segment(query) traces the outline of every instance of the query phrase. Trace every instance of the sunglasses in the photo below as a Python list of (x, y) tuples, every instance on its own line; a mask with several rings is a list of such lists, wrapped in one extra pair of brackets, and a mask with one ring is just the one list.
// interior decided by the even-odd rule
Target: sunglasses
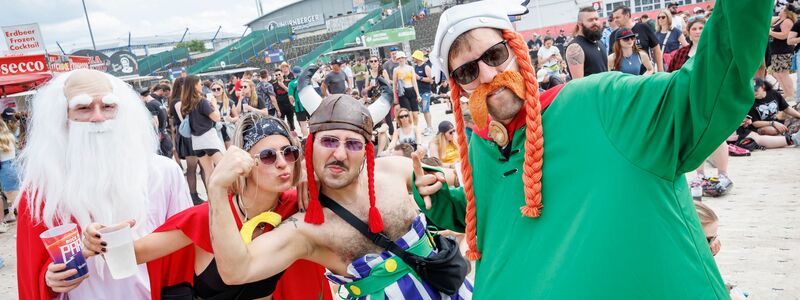
[(259, 154), (255, 155), (263, 164), (268, 165), (274, 164), (277, 161), (278, 153), (282, 156), (287, 163), (293, 163), (298, 160), (300, 153), (299, 147), (289, 145), (281, 148), (280, 153), (274, 149), (269, 148), (262, 150)]
[(626, 37), (621, 39), (621, 40), (626, 41), (630, 41), (635, 39), (635, 36), (630, 36), (632, 37)]
[[(320, 144), (324, 147), (330, 149), (336, 149), (340, 147), (341, 141), (338, 137), (324, 136), (320, 138)], [(346, 150), (354, 152), (363, 150), (365, 146), (365, 143), (358, 140), (353, 140), (349, 139), (344, 141), (344, 145)]]
[(212, 91), (216, 92), (221, 91), (223, 90), (220, 88), (212, 88)]
[(408, 116), (410, 115), (399, 115), (400, 120), (401, 119), (410, 117)]
[(658, 19), (666, 19), (666, 16), (658, 16)]
[(451, 130), (446, 133), (447, 134), (453, 135), (455, 132), (455, 130)]
[(713, 243), (717, 238), (718, 237), (716, 234), (715, 236), (707, 237), (706, 238), (706, 239), (708, 243), (709, 244)]
[(379, 61), (377, 60), (371, 60), (368, 62), (373, 63), (375, 63)]
[(465, 85), (472, 83), (479, 76), (479, 70), (478, 61), (482, 61), (490, 67), (497, 67), (509, 59), (509, 53), (507, 45), (507, 41), (502, 41), (488, 48), (478, 59), (470, 61), (453, 70), (450, 75), (454, 80), (460, 84)]

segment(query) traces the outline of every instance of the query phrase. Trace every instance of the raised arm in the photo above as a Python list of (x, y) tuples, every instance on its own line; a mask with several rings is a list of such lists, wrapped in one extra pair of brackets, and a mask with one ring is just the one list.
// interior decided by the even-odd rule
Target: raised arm
[[(610, 75), (604, 78), (602, 83), (592, 82), (584, 84), (603, 84), (607, 93), (599, 96), (604, 101), (598, 101), (601, 123), (609, 137), (623, 155), (638, 166), (671, 181), (701, 164), (740, 123), (742, 118), (752, 105), (754, 97), (752, 79), (761, 63), (766, 45), (771, 9), (771, 1), (751, 1), (719, 0), (700, 40), (695, 56), (680, 69), (672, 73), (657, 73), (648, 77)], [(569, 90), (580, 92), (575, 87)]]
[(273, 276), (284, 270), (295, 260), (308, 256), (311, 247), (307, 238), (292, 226), (281, 226), (267, 233), (262, 234), (247, 246), (242, 240), (228, 202), (228, 190), (242, 176), (247, 176), (254, 164), (252, 157), (246, 152), (232, 145), (226, 152), (209, 180), (210, 230), (213, 249), (219, 273), (225, 283), (231, 285), (252, 282)]

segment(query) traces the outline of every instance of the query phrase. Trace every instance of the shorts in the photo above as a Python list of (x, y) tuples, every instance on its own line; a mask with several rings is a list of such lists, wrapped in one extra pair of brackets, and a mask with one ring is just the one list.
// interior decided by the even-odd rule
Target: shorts
[(197, 150), (193, 151), (194, 156), (199, 157), (208, 156), (212, 156), (216, 153), (220, 152), (220, 150), (216, 149), (204, 149), (202, 150)]
[(422, 93), (421, 97), (422, 99), (421, 108), (421, 112), (424, 113), (428, 113), (430, 112), (431, 98), (431, 93), (429, 92), (425, 92), (427, 93)]
[(224, 144), (221, 138), (217, 133), (216, 129), (212, 128), (204, 133), (198, 136), (192, 134), (192, 146), (193, 152), (196, 156), (201, 157), (206, 155), (210, 156), (218, 152), (221, 152), (224, 148)]
[(295, 114), (298, 122), (303, 122), (308, 121), (308, 120), (310, 117), (309, 113), (305, 110), (301, 112), (296, 112)]
[(788, 72), (791, 68), (791, 62), (792, 54), (791, 53), (787, 54), (771, 54), (771, 65), (773, 72)]
[[(19, 182), (17, 169), (14, 162), (14, 159), (10, 159), (5, 161), (0, 162), (0, 184), (2, 184), (2, 192), (13, 192), (19, 190)], [(9, 199), (12, 201), (15, 199)]]
[(418, 112), (419, 108), (416, 94), (413, 88), (405, 88), (403, 96), (399, 96), (398, 99), (399, 105), (403, 108), (405, 108), (413, 112)]

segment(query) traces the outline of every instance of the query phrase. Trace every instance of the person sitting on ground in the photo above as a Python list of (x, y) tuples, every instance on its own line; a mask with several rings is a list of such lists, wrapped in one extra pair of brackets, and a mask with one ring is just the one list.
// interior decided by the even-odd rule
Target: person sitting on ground
[(788, 128), (777, 119), (777, 112), (782, 111), (791, 116), (796, 117), (800, 115), (794, 108), (790, 107), (778, 92), (774, 90), (771, 84), (757, 77), (754, 81), (755, 96), (756, 100), (754, 104), (743, 123), (737, 130), (728, 140), (741, 144), (743, 140), (749, 138), (758, 145), (767, 149), (786, 147), (800, 144), (800, 132), (792, 134), (788, 132)]
[(410, 111), (405, 108), (400, 108), (396, 114), (396, 129), (389, 145), (389, 149), (393, 149), (396, 144), (410, 144), (416, 152), (418, 144), (422, 142), (421, 133), (419, 129), (412, 123)]
[(559, 76), (551, 76), (550, 72), (546, 69), (540, 69), (537, 73), (537, 80), (539, 83), (540, 92), (542, 92), (556, 86), (564, 83)]
[(401, 156), (409, 158), (411, 157), (411, 155), (414, 151), (413, 147), (410, 146), (412, 145), (406, 144), (399, 144), (394, 146), (391, 156)]
[(429, 149), (430, 157), (437, 158), (441, 161), (441, 166), (449, 168), (453, 168), (456, 163), (460, 161), (459, 152), (459, 147), (456, 141), (456, 133), (455, 126), (449, 121), (441, 121), (438, 126), (438, 134), (433, 138), (429, 144)]
[[(718, 222), (719, 220), (717, 215), (710, 207), (699, 201), (694, 201), (695, 209), (704, 232), (706, 241), (709, 245), (712, 256), (716, 256), (721, 249), (721, 244), (718, 238)], [(747, 299), (747, 294), (741, 291), (730, 284), (726, 284), (729, 290), (731, 299)]]
[(617, 71), (624, 73), (635, 75), (651, 75), (654, 71), (650, 58), (647, 52), (639, 49), (636, 44), (636, 34), (628, 28), (624, 28), (619, 31), (618, 37), (612, 48), (612, 52), (608, 58), (608, 70)]

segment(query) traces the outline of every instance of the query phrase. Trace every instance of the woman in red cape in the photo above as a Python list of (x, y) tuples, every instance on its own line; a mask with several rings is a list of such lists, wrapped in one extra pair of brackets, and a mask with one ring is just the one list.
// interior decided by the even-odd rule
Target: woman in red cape
[[(134, 242), (137, 263), (148, 263), (152, 299), (191, 299), (197, 297), (208, 299), (249, 299), (271, 297), (276, 300), (289, 299), (332, 299), (331, 290), (324, 276), (324, 267), (305, 260), (297, 261), (281, 274), (263, 280), (242, 285), (227, 285), (218, 274), (211, 244), (208, 203), (203, 203), (173, 216), (151, 234)], [(250, 114), (242, 118), (233, 137), (235, 145), (252, 154), (258, 162), (249, 175), (240, 180), (239, 191), (229, 194), (230, 211), (235, 217), (243, 238), (246, 242), (280, 224), (295, 222), (290, 216), (297, 212), (297, 193), (294, 188), (300, 177), (302, 159), (298, 141), (289, 134), (286, 124), (276, 118)], [(103, 251), (102, 238), (89, 238), (86, 247), (92, 250)], [(90, 226), (89, 237), (100, 226), (94, 224)]]

